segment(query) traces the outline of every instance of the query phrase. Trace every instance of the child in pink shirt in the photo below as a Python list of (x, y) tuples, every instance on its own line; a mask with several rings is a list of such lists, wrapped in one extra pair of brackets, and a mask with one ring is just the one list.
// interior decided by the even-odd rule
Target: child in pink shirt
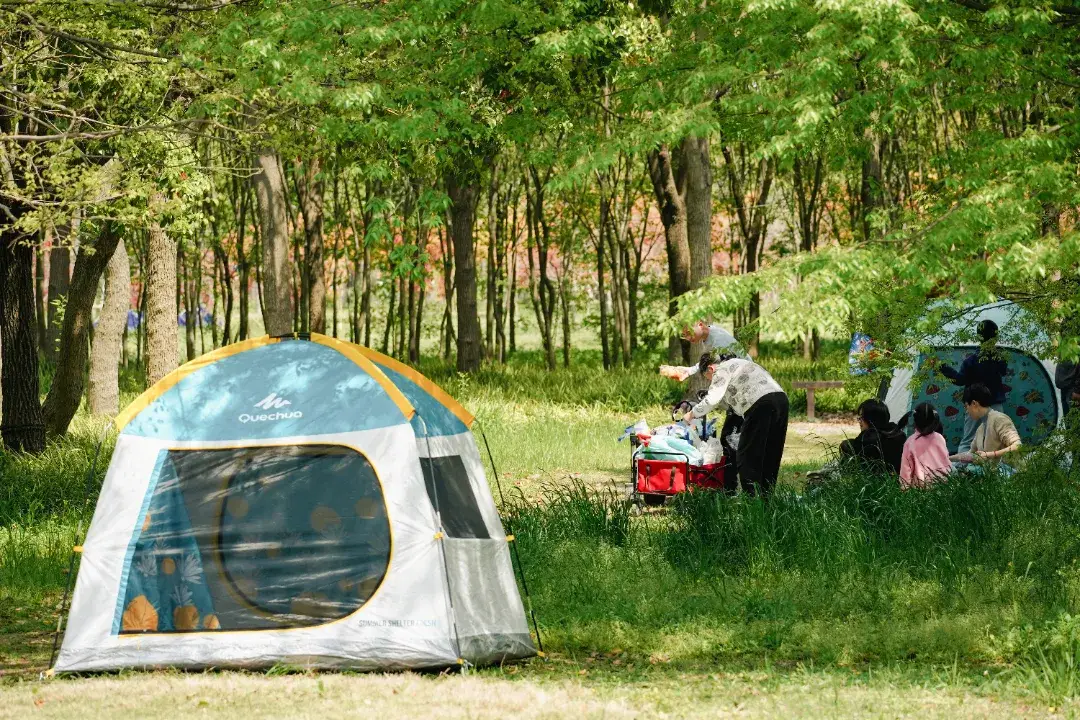
[(907, 439), (903, 449), (900, 476), (900, 486), (905, 489), (913, 487), (926, 487), (951, 472), (952, 467), (946, 442), (941, 432), (942, 426), (936, 409), (930, 403), (922, 403), (913, 410), (913, 418), (916, 432)]

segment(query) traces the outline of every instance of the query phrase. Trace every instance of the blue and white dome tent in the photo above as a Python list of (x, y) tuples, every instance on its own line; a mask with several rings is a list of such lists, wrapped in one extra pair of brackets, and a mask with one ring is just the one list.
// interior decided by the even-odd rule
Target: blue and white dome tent
[(228, 346), (186, 364), (150, 388), (116, 418), (119, 437), (84, 545), (72, 605), (54, 671), (85, 671), (140, 667), (265, 667), (279, 664), (376, 670), (500, 662), (536, 655), (513, 571), (508, 544), (470, 428), (474, 419), (460, 404), (415, 370), (369, 349), (313, 333), (309, 338), (259, 338)]
[(1051, 345), (1049, 336), (1032, 315), (1011, 301), (1001, 300), (989, 304), (964, 308), (949, 313), (940, 327), (918, 342), (921, 351), (913, 352), (911, 362), (895, 369), (885, 400), (894, 423), (919, 403), (930, 402), (939, 410), (950, 452), (955, 452), (961, 438), (964, 424), (963, 389), (938, 373), (924, 370), (929, 357), (933, 357), (940, 363), (958, 369), (966, 356), (980, 348), (974, 330), (982, 320), (992, 320), (999, 328), (998, 349), (1007, 361), (1005, 412), (1012, 418), (1025, 444), (1038, 444), (1047, 438), (1059, 424), (1063, 416), (1060, 398), (1053, 381), (1057, 362), (1047, 357)]

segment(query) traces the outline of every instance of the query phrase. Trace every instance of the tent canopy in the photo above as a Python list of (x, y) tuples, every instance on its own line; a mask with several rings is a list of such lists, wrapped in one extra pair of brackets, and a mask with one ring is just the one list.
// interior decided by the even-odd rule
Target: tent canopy
[(979, 350), (974, 338), (975, 329), (982, 320), (992, 320), (998, 325), (1000, 337), (997, 349), (1007, 361), (1005, 412), (1013, 419), (1024, 443), (1036, 444), (1046, 439), (1059, 423), (1062, 416), (1059, 396), (1053, 384), (1055, 362), (1031, 352), (1049, 347), (1049, 336), (1032, 315), (1011, 301), (1002, 301), (947, 313), (948, 319), (939, 330), (924, 338), (920, 344), (922, 351), (914, 353), (911, 364), (895, 369), (885, 400), (894, 423), (921, 402), (930, 402), (938, 409), (945, 429), (945, 437), (951, 451), (955, 451), (961, 439), (965, 414), (962, 402), (963, 389), (930, 368), (929, 358), (933, 358), (938, 365), (947, 365), (957, 369), (968, 355)]

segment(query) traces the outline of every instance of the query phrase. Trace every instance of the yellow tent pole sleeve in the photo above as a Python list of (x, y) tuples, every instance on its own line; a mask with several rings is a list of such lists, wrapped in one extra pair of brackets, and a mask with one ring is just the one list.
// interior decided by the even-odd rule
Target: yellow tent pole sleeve
[(404, 395), (381, 370), (381, 369), (362, 352), (363, 348), (354, 344), (313, 332), (310, 337), (313, 342), (332, 348), (351, 360), (375, 379), (403, 414), (407, 420), (411, 420), (417, 411)]
[(470, 429), (475, 418), (467, 409), (435, 383), (413, 368), (379, 352), (366, 347), (353, 345), (357, 350), (368, 358), (377, 363), (386, 366), (407, 378), (427, 392), (449, 410)]

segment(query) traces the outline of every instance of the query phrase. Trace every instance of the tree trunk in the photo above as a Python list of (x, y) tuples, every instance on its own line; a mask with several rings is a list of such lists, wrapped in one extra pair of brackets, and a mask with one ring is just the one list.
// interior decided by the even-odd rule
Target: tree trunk
[(443, 265), (444, 311), (442, 324), (444, 329), (443, 340), (443, 360), (449, 361), (455, 339), (453, 320), (454, 277), (452, 227), (439, 228), (439, 234)]
[[(548, 274), (550, 239), (550, 229), (545, 216), (545, 187), (551, 172), (550, 168), (543, 179), (534, 166), (528, 169), (526, 198), (527, 202), (527, 254), (529, 265), (529, 291), (541, 336), (547, 368), (552, 371), (556, 368), (555, 334), (553, 320), (558, 301), (557, 292)], [(536, 259), (534, 263), (533, 250), (535, 245)]]
[[(751, 170), (754, 164), (746, 162), (746, 147), (740, 147), (740, 162), (736, 161), (731, 146), (724, 146), (723, 151), (730, 193), (736, 212), (737, 227), (743, 240), (744, 253), (743, 268), (746, 273), (754, 273), (758, 268), (759, 258), (764, 248), (768, 226), (768, 199), (775, 173), (776, 165), (773, 159), (762, 159), (756, 165), (756, 170)], [(755, 291), (751, 296), (746, 318), (746, 324), (755, 324), (760, 317), (760, 295)], [(749, 348), (751, 356), (757, 357), (760, 331), (755, 332)], [(752, 195), (746, 189), (750, 182), (756, 183)]]
[[(107, 222), (93, 242), (82, 242), (78, 253), (64, 317), (59, 356), (52, 385), (42, 409), (48, 436), (64, 435), (78, 408), (83, 395), (90, 330), (92, 325), (92, 310), (101, 278), (118, 244), (119, 233), (113, 223)], [(116, 339), (110, 335), (109, 341), (116, 345)]]
[(146, 284), (147, 309), (145, 318), (147, 333), (147, 381), (151, 386), (178, 366), (177, 333), (177, 290), (176, 245), (156, 219), (149, 225), (148, 272)]
[(397, 280), (391, 276), (389, 285), (390, 289), (389, 307), (386, 320), (382, 342), (381, 351), (385, 354), (393, 354), (390, 346), (391, 336), (395, 314), (395, 305), (397, 284)]
[(516, 240), (512, 247), (510, 277), (510, 286), (508, 302), (509, 348), (509, 353), (512, 354), (516, 352), (516, 319), (517, 297), (517, 263)]
[(475, 252), (473, 235), (476, 203), (479, 193), (479, 180), (473, 176), (464, 176), (453, 170), (447, 178), (448, 193), (451, 203), (452, 226), (455, 272), (455, 287), (457, 303), (457, 370), (461, 372), (474, 372), (480, 370), (482, 350), (479, 319), (477, 312), (477, 294)]
[(46, 255), (45, 248), (51, 245), (52, 239), (52, 232), (47, 227), (43, 235), (43, 242), (36, 248), (35, 257), (35, 311), (37, 323), (37, 341), (39, 351), (43, 351), (47, 343), (48, 333), (47, 287), (45, 273)]
[[(692, 136), (685, 138), (682, 144), (683, 162), (686, 177), (684, 190), (687, 218), (687, 232), (690, 260), (690, 289), (701, 288), (712, 274), (712, 240), (711, 236), (712, 180), (708, 137)], [(693, 377), (689, 387), (692, 393), (708, 388), (708, 380), (699, 374)], [(700, 357), (705, 347), (700, 343), (693, 343), (690, 352), (692, 361)]]
[(71, 255), (71, 244), (79, 226), (78, 220), (74, 218), (67, 223), (62, 223), (57, 229), (49, 255), (48, 306), (47, 339), (42, 353), (49, 363), (56, 363), (63, 320), (63, 311), (69, 290), (71, 269), (70, 259)]
[(309, 328), (312, 332), (326, 333), (326, 289), (324, 251), (324, 183), (320, 175), (320, 163), (317, 158), (296, 167), (298, 195), (305, 227), (305, 285), (308, 289)]
[(606, 371), (612, 367), (612, 357), (609, 341), (609, 319), (605, 277), (605, 249), (607, 244), (604, 238), (611, 206), (607, 198), (605, 185), (601, 180), (600, 184), (599, 219), (595, 247), (597, 263), (596, 270), (599, 307), (600, 333), (603, 366)]
[(277, 156), (269, 151), (259, 154), (256, 160), (258, 169), (253, 178), (260, 218), (262, 246), (262, 284), (260, 291), (266, 332), (273, 336), (289, 334), (292, 330), (293, 305), (290, 293), (289, 238), (284, 179)]
[[(665, 231), (667, 250), (670, 290), (669, 295), (669, 318), (678, 312), (678, 298), (690, 289), (690, 258), (686, 209), (685, 203), (677, 181), (671, 151), (666, 145), (648, 153), (648, 169)], [(674, 362), (680, 358), (687, 364), (691, 361), (689, 344), (674, 338), (669, 343), (669, 359)]]
[[(43, 451), (45, 446), (45, 429), (39, 397), (39, 363), (34, 312), (33, 248), (24, 236), (5, 223), (0, 229), (0, 359), (0, 402), (2, 406), (0, 429), (4, 446), (10, 450), (37, 453)], [(26, 210), (17, 202), (12, 202), (9, 210), (18, 216)]]
[(410, 339), (408, 357), (410, 363), (415, 365), (419, 363), (420, 359), (423, 315), (424, 304), (426, 292), (426, 286), (423, 282), (417, 283), (417, 298), (415, 311), (412, 328), (410, 334)]
[(105, 296), (91, 350), (88, 392), (88, 403), (91, 414), (114, 416), (119, 412), (119, 396), (118, 377), (122, 344), (126, 326), (127, 313), (130, 303), (130, 266), (124, 241), (119, 239), (105, 270)]
[(562, 331), (563, 341), (562, 346), (563, 364), (566, 369), (570, 367), (571, 338), (572, 324), (570, 295), (571, 295), (569, 275), (569, 268), (564, 268), (559, 280), (560, 295), (562, 315)]
[[(181, 290), (181, 295), (184, 307), (184, 330), (186, 354), (186, 361), (190, 362), (197, 357), (195, 333), (197, 327), (199, 312), (197, 300), (194, 296), (194, 281), (190, 276), (190, 268), (186, 262), (183, 242), (177, 242), (177, 266), (178, 277), (182, 277)], [(182, 271), (182, 275), (178, 274)]]
[(690, 281), (692, 290), (701, 287), (712, 274), (712, 197), (711, 193), (713, 180), (711, 172), (709, 141), (707, 137), (692, 136), (685, 139), (682, 144), (683, 158), (686, 176), (685, 185), (685, 199), (688, 243), (690, 259)]

